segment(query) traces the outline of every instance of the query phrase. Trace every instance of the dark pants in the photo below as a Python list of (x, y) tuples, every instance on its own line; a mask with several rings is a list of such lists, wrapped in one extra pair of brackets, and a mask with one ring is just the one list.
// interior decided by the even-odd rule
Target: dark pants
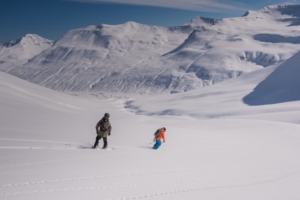
[[(100, 139), (102, 138), (98, 135), (97, 134), (96, 140), (94, 146), (95, 147), (97, 147)], [(107, 146), (107, 139), (105, 136), (103, 139), (104, 144), (103, 148), (106, 148)]]

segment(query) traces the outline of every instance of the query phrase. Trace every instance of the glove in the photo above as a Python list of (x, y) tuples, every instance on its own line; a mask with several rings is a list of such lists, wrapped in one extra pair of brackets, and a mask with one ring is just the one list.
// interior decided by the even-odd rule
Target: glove
[(111, 134), (112, 133), (108, 133), (109, 137)]

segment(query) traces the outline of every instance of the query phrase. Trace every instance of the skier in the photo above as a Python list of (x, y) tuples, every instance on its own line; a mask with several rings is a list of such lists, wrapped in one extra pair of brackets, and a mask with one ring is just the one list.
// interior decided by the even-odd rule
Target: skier
[(103, 149), (106, 149), (107, 147), (107, 136), (111, 134), (111, 129), (112, 129), (111, 125), (109, 121), (109, 117), (110, 117), (109, 113), (105, 113), (104, 117), (97, 123), (96, 128), (96, 133), (97, 135), (95, 143), (93, 147), (94, 149), (97, 148), (98, 144), (100, 139), (103, 138), (104, 146), (103, 144)]
[(165, 134), (166, 128), (164, 127), (159, 129), (155, 132), (154, 137), (154, 141), (156, 142), (153, 147), (153, 149), (158, 149), (161, 145), (162, 144), (161, 140), (162, 138), (164, 143), (165, 141)]

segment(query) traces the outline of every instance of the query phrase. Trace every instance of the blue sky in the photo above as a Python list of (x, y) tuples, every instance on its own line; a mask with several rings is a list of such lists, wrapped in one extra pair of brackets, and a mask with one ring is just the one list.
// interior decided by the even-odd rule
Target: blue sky
[(242, 15), (248, 10), (257, 10), (269, 5), (290, 3), (295, 4), (300, 3), (300, 0), (291, 0), (290, 2), (279, 0), (188, 0), (97, 0), (0, 0), (0, 41), (3, 42), (19, 38), (28, 33), (33, 33), (52, 40), (58, 40), (66, 32), (71, 29), (84, 27), (89, 25), (110, 24), (119, 24), (128, 21), (133, 21), (144, 24), (162, 26), (173, 26), (182, 25), (198, 15), (217, 19), (229, 17), (237, 17)]

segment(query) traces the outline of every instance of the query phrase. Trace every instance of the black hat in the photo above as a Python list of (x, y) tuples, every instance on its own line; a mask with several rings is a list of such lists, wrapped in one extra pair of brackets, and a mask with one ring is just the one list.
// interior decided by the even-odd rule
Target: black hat
[(163, 127), (165, 131), (167, 130), (165, 129), (167, 128)]
[(109, 118), (110, 117), (109, 113), (105, 113), (104, 116), (105, 117)]

